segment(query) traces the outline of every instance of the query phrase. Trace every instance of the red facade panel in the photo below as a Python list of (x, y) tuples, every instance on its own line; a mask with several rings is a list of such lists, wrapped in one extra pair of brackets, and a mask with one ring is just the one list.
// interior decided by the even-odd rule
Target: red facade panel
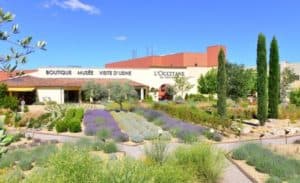
[(224, 46), (218, 45), (216, 46), (211, 46), (207, 48), (207, 52), (205, 53), (180, 53), (168, 55), (160, 56), (153, 56), (134, 59), (106, 64), (105, 67), (108, 68), (138, 68), (161, 67), (214, 67), (218, 65), (218, 54), (221, 48), (222, 50), (223, 48), (226, 54), (226, 49)]

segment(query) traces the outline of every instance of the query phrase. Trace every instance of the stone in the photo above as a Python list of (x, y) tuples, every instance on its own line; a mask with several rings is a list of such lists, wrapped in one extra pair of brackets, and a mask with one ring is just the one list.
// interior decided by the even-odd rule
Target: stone
[(249, 125), (258, 126), (260, 125), (259, 120), (255, 119), (251, 119), (249, 120), (243, 120), (243, 124), (244, 123)]
[(247, 125), (244, 125), (244, 126), (241, 131), (241, 134), (247, 134), (251, 133), (252, 129), (252, 127)]

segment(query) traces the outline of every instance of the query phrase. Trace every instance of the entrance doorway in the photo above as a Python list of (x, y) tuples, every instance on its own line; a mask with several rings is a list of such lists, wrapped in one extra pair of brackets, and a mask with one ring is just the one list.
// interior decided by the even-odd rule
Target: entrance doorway
[(67, 103), (78, 103), (79, 101), (79, 91), (77, 90), (64, 90), (64, 102)]
[(20, 102), (23, 98), (24, 100), (26, 105), (30, 105), (34, 103), (36, 100), (36, 91), (32, 91), (28, 92), (12, 92), (12, 96), (15, 96)]

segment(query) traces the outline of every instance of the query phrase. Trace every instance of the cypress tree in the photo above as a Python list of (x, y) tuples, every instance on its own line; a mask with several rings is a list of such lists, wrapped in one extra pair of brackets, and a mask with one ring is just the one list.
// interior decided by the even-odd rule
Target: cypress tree
[(265, 36), (261, 33), (258, 37), (257, 48), (257, 117), (260, 122), (261, 125), (264, 125), (267, 118), (268, 111), (268, 107), (267, 84), (267, 67), (266, 48), (266, 40)]
[(217, 108), (218, 113), (222, 118), (226, 117), (226, 97), (227, 85), (226, 66), (226, 61), (225, 54), (223, 49), (221, 49), (218, 56), (218, 63), (217, 82), (217, 97), (218, 95)]
[(270, 48), (269, 67), (269, 86), (268, 90), (269, 94), (269, 117), (272, 118), (278, 118), (278, 107), (280, 96), (280, 73), (279, 56), (279, 52), (278, 45), (277, 41), (275, 37), (273, 37)]

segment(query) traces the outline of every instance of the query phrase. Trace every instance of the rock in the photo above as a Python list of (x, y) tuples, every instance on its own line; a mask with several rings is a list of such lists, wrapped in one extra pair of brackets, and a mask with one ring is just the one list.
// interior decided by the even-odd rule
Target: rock
[(245, 124), (241, 131), (241, 134), (247, 134), (251, 133), (252, 129), (252, 127), (247, 125), (247, 127)]
[(258, 126), (260, 125), (259, 120), (255, 119), (251, 119), (249, 120), (243, 120), (243, 124), (244, 123), (249, 125)]

